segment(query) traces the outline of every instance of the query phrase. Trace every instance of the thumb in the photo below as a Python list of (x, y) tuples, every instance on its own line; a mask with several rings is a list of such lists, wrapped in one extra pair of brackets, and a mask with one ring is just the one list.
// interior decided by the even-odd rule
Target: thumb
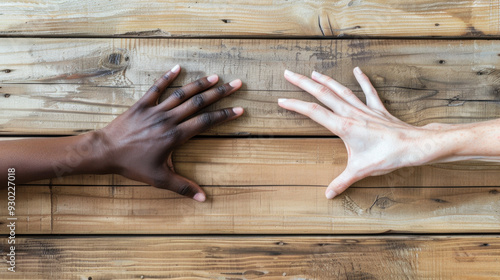
[(360, 180), (356, 178), (356, 174), (347, 169), (346, 168), (343, 172), (330, 183), (325, 192), (325, 194), (327, 199), (331, 199), (345, 191), (347, 188), (355, 182)]
[(192, 181), (173, 172), (168, 171), (167, 178), (168, 178), (166, 183), (156, 187), (167, 189), (177, 193), (184, 196), (189, 197), (197, 201), (201, 202), (205, 201), (206, 197), (205, 193), (199, 185)]

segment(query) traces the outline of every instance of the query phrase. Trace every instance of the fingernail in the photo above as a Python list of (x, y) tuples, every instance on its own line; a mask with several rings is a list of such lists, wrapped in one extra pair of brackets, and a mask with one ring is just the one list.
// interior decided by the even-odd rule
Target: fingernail
[(213, 83), (217, 81), (218, 79), (218, 77), (215, 73), (214, 75), (208, 76), (207, 79), (210, 83)]
[(362, 74), (362, 72), (360, 68), (359, 67), (355, 67), (354, 70), (355, 73), (358, 74)]
[(236, 107), (232, 109), (235, 114), (239, 115), (243, 113), (244, 109), (241, 107)]
[(205, 195), (202, 193), (198, 193), (194, 195), (193, 199), (200, 202), (204, 202), (206, 199)]
[(326, 193), (326, 197), (327, 199), (331, 199), (333, 198), (337, 195), (336, 192), (332, 191), (334, 190), (330, 190)]
[(174, 66), (171, 70), (172, 73), (178, 73), (180, 69), (180, 67), (178, 64)]
[(290, 77), (294, 75), (295, 73), (291, 71), (287, 70), (285, 70), (284, 74), (286, 75), (284, 76), (289, 76)]
[(238, 87), (242, 85), (242, 81), (239, 79), (237, 79), (229, 83), (230, 86), (234, 88), (237, 87)]
[(278, 103), (282, 103), (286, 101), (288, 99), (284, 98), (279, 98), (278, 101)]
[(320, 78), (322, 75), (319, 73), (315, 71), (313, 71), (311, 77), (314, 78)]

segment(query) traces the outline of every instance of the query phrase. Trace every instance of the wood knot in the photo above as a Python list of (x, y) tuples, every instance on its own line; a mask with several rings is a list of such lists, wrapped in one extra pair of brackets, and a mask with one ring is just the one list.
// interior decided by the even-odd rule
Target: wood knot
[(121, 63), (122, 55), (121, 53), (113, 53), (108, 56), (108, 62), (115, 65), (119, 65)]
[(379, 208), (381, 209), (385, 209), (391, 207), (394, 203), (395, 201), (387, 197), (380, 197), (375, 201), (375, 205)]
[(126, 49), (121, 49), (117, 48), (107, 52), (105, 52), (99, 62), (100, 69), (101, 68), (116, 70), (123, 70), (129, 65), (130, 57)]

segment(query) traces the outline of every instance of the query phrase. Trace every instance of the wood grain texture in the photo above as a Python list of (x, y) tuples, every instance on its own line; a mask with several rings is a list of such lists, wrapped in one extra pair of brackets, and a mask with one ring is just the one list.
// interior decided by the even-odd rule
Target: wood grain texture
[[(201, 185), (207, 186), (214, 185), (244, 186), (267, 185), (307, 185), (326, 186), (338, 175), (344, 170), (347, 162), (347, 154), (343, 141), (338, 138), (242, 138), (236, 139), (196, 139), (189, 141), (174, 152), (173, 156), (174, 166), (178, 173), (191, 179)], [(398, 170), (386, 175), (367, 178), (354, 184), (355, 186), (366, 187), (460, 186), (499, 186), (500, 178), (500, 167), (499, 163), (476, 162), (468, 161), (462, 162), (416, 167), (410, 167)], [(51, 185), (57, 185), (118, 186), (131, 185), (136, 186), (145, 184), (130, 180), (118, 175), (78, 175), (74, 176), (57, 178), (50, 180)], [(47, 185), (47, 180), (33, 183)]]
[(226, 36), (313, 37), (374, 36), (446, 36), (483, 37), (500, 35), (499, 2), (495, 0), (437, 1), (420, 0), (410, 1), (392, 1), (374, 0), (367, 1), (351, 0), (298, 1), (300, 0), (273, 1), (259, 0), (249, 1), (237, 0), (229, 2), (220, 0), (210, 1), (193, 1), (183, 0), (167, 1), (157, 0), (149, 1), (147, 5), (139, 1), (129, 0), (94, 1), (86, 0), (76, 2), (51, 0), (40, 2), (24, 0), (20, 1), (4, 1), (0, 6), (0, 35), (61, 36), (122, 36), (139, 37)]
[[(52, 186), (51, 193), (51, 232), (47, 231), (50, 221), (45, 218), (43, 227), (25, 226), (26, 221), (20, 221), (17, 234), (36, 234), (40, 233), (63, 234), (320, 234), (405, 233), (498, 233), (500, 229), (500, 189), (495, 187), (457, 188), (351, 188), (337, 198), (329, 201), (324, 198), (324, 187), (304, 186), (205, 187), (209, 199), (204, 203), (199, 203), (171, 192), (150, 187), (94, 187)], [(36, 203), (30, 210), (36, 216), (46, 201), (43, 188), (31, 188)], [(1, 227), (0, 232), (7, 233), (7, 228)], [(0, 212), (4, 221), (7, 212)], [(24, 191), (20, 186), (19, 193)]]
[(315, 69), (332, 76), (354, 90), (357, 95), (364, 99), (351, 71), (356, 66), (360, 66), (374, 82), (390, 112), (408, 123), (422, 125), (433, 122), (456, 123), (472, 122), (500, 117), (500, 74), (495, 65), (500, 64), (500, 46), (495, 41), (381, 40), (254, 40), (219, 39), (46, 39), (9, 38), (0, 42), (0, 134), (74, 134), (103, 127), (135, 102), (162, 72), (179, 62), (185, 68), (173, 88), (210, 73), (218, 73), (225, 83), (240, 77), (244, 82), (243, 89), (208, 109), (239, 105), (246, 109), (245, 115), (239, 119), (210, 130), (206, 135), (331, 135), (329, 131), (303, 116), (282, 109), (277, 106), (277, 98), (282, 97), (313, 101), (313, 97), (297, 89), (283, 78), (284, 68), (305, 74)]
[(13, 217), (9, 216), (7, 207), (8, 201), (7, 189), (0, 189), (0, 222), (1, 232), (4, 233), (9, 234), (10, 230), (6, 226), (11, 222), (6, 218), (17, 218), (15, 230), (16, 233), (29, 232), (46, 234), (51, 232), (51, 210), (51, 194), (49, 186), (37, 186), (33, 187), (29, 186), (17, 186), (15, 196), (15, 216)]
[[(9, 273), (5, 262), (0, 262), (0, 277), (7, 279), (225, 279), (316, 279), (320, 280), (341, 279), (369, 279), (373, 280), (400, 279), (500, 279), (500, 235), (483, 236), (393, 236), (371, 237), (364, 236), (338, 237), (299, 236), (293, 237), (282, 236), (234, 237), (222, 236), (200, 237), (119, 237), (114, 236), (96, 237), (74, 236), (50, 237), (19, 237), (16, 247), (19, 254), (16, 273)], [(5, 238), (1, 242), (5, 248)]]

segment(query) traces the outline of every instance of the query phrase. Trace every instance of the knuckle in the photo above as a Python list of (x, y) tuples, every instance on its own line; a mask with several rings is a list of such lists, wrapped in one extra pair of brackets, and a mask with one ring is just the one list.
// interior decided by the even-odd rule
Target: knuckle
[(165, 81), (169, 81), (171, 78), (171, 74), (169, 73), (164, 74), (161, 78), (161, 79)]
[(223, 119), (225, 119), (229, 118), (232, 114), (232, 110), (228, 109), (223, 109), (221, 113), (222, 113)]
[(205, 126), (211, 126), (214, 122), (214, 118), (213, 114), (209, 113), (205, 113), (200, 116), (200, 122)]
[(181, 88), (180, 88), (176, 90), (171, 94), (175, 97), (181, 100), (183, 100), (184, 99), (186, 95), (183, 89)]
[(204, 88), (206, 86), (205, 79), (199, 79), (195, 81), (194, 84), (197, 88)]
[(330, 90), (327, 87), (321, 86), (318, 89), (318, 94), (319, 92), (320, 96), (325, 96), (330, 94)]
[(184, 196), (190, 193), (192, 191), (190, 191), (191, 189), (189, 185), (185, 184), (183, 185), (181, 185), (177, 190), (177, 191), (179, 194)]
[(223, 85), (220, 86), (215, 89), (215, 90), (219, 95), (223, 95), (227, 92), (227, 88)]
[(316, 103), (311, 103), (310, 106), (310, 108), (308, 108), (312, 111), (315, 111), (319, 109), (319, 105)]
[(353, 93), (350, 89), (346, 88), (342, 88), (344, 89), (340, 90), (340, 94), (345, 96), (349, 96), (353, 94)]
[(149, 92), (153, 92), (156, 93), (160, 91), (159, 87), (155, 84), (154, 85), (153, 84), (149, 90)]
[(197, 94), (199, 95), (194, 96), (192, 100), (193, 105), (197, 107), (203, 107), (205, 104), (205, 99), (202, 94)]

